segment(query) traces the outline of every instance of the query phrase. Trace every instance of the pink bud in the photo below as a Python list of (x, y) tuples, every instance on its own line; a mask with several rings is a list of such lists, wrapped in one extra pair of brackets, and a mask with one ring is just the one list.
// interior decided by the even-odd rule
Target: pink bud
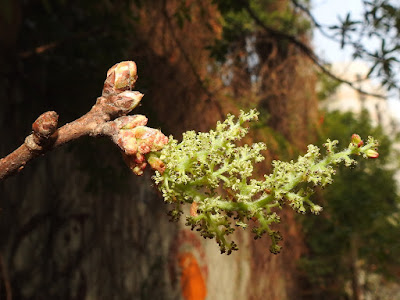
[[(117, 143), (124, 152), (129, 155), (132, 155), (136, 153), (146, 154), (150, 152), (157, 151), (162, 149), (164, 145), (168, 143), (168, 139), (161, 131), (151, 128), (144, 126), (137, 126), (133, 128), (124, 128), (120, 129), (118, 134)], [(139, 118), (133, 119), (132, 118), (132, 122), (128, 122), (130, 120), (124, 119), (120, 121), (122, 122), (128, 121), (127, 122), (125, 126), (133, 126), (136, 121), (141, 122), (145, 119), (137, 117)]]
[(122, 153), (123, 158), (125, 162), (128, 166), (135, 174), (139, 176), (143, 174), (143, 170), (144, 170), (147, 164), (145, 161), (138, 161), (138, 159), (136, 155), (127, 155), (124, 153)]
[(164, 145), (168, 143), (168, 139), (161, 131), (151, 128), (144, 126), (138, 126), (132, 129), (132, 131), (133, 131), (138, 143), (140, 148), (144, 150), (140, 152), (144, 154), (149, 152), (161, 150), (162, 149)]
[(368, 149), (365, 153), (366, 156), (370, 158), (377, 158), (379, 157), (379, 153), (376, 151), (372, 149)]
[(104, 84), (103, 93), (103, 97), (111, 94), (117, 94), (123, 91), (132, 89), (137, 79), (137, 69), (136, 64), (132, 61), (124, 61), (114, 65), (114, 66), (109, 69), (107, 73), (107, 77)]
[(116, 89), (131, 88), (135, 82), (137, 78), (137, 69), (136, 64), (132, 61), (124, 61), (114, 65), (113, 67), (109, 69), (107, 73), (107, 77), (111, 76), (114, 72), (115, 77), (113, 82)]
[[(168, 142), (168, 138), (160, 131), (155, 129), (140, 125), (141, 126), (135, 126), (139, 123), (146, 123), (148, 119), (143, 116), (137, 115), (139, 116), (131, 116), (121, 117), (116, 120), (115, 121), (118, 127), (122, 128), (118, 131), (116, 142), (123, 152), (123, 156), (125, 161), (134, 173), (138, 175), (141, 175), (147, 164), (145, 154), (161, 150)], [(157, 156), (149, 155), (148, 162), (153, 169), (157, 170), (162, 174), (165, 170), (165, 165)]]
[(131, 130), (120, 130), (118, 136), (117, 143), (124, 152), (128, 155), (135, 155), (138, 151), (138, 144), (134, 134)]
[(361, 138), (358, 134), (353, 134), (352, 136), (351, 143), (355, 145), (357, 145), (358, 149), (359, 148), (362, 146), (363, 146), (364, 143)]
[(146, 125), (148, 120), (145, 116), (141, 115), (131, 115), (127, 116), (123, 116), (118, 118), (114, 120), (114, 122), (119, 129), (130, 129), (134, 128), (138, 126), (142, 126)]

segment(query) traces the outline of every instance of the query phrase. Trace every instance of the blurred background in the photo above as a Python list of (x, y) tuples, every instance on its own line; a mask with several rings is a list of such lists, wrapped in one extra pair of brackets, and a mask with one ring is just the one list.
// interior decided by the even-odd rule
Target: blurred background
[(353, 133), (375, 136), (381, 143), (379, 160), (362, 161), (352, 170), (339, 169), (333, 186), (316, 192), (315, 200), (325, 208), (321, 215), (298, 215), (286, 206), (281, 213), (282, 221), (277, 227), (284, 237), (282, 252), (277, 256), (268, 252), (268, 237), (254, 241), (248, 232), (236, 232), (240, 250), (230, 256), (220, 255), (216, 242), (204, 239), (181, 223), (169, 223), (168, 208), (152, 184), (150, 170), (141, 177), (133, 176), (123, 161), (116, 147), (106, 139), (83, 138), (36, 159), (17, 175), (0, 182), (0, 299), (182, 299), (186, 300), (221, 299), (355, 299), (400, 299), (400, 263), (398, 174), (399, 126), (398, 96), (400, 8), (396, 0), (345, 1), (323, 0), (123, 0), (119, 1), (97, 0), (0, 0), (0, 157), (3, 157), (23, 143), (34, 120), (45, 111), (54, 110), (59, 114), (61, 125), (76, 119), (88, 111), (100, 95), (107, 70), (118, 61), (135, 60), (139, 76), (136, 89), (145, 94), (141, 106), (134, 111), (149, 117), (149, 125), (177, 138), (186, 130), (207, 131), (228, 113), (236, 114), (242, 109), (257, 108), (262, 114), (245, 142), (262, 141), (267, 144), (266, 159), (257, 170), (258, 176), (270, 172), (273, 159), (290, 160), (305, 152), (308, 143), (320, 145), (328, 138), (338, 139), (343, 147), (347, 146)]

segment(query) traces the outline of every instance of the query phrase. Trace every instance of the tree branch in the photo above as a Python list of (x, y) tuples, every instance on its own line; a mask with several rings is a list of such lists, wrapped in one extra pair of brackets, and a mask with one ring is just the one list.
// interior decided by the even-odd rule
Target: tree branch
[[(109, 136), (125, 153), (127, 148), (126, 135), (122, 135), (122, 130), (132, 129), (138, 126), (144, 127), (148, 120), (143, 116), (125, 116), (130, 112), (139, 104), (143, 96), (140, 92), (135, 91), (131, 91), (137, 79), (137, 73), (136, 64), (131, 61), (127, 61), (117, 64), (108, 70), (103, 89), (102, 96), (98, 98), (95, 104), (90, 111), (78, 119), (57, 129), (58, 120), (58, 116), (56, 112), (50, 111), (43, 114), (32, 124), (32, 133), (27, 137), (22, 145), (10, 154), (0, 160), (0, 180), (4, 179), (11, 175), (21, 171), (27, 163), (33, 159), (67, 143), (83, 136)], [(128, 154), (135, 158), (140, 149), (136, 148), (132, 151), (132, 143), (129, 139), (131, 147)], [(131, 138), (136, 138), (137, 132), (133, 135), (129, 132)], [(143, 162), (142, 154), (141, 168), (147, 164)]]
[(387, 98), (384, 95), (368, 92), (356, 86), (358, 82), (353, 82), (339, 77), (330, 71), (325, 65), (326, 65), (315, 53), (310, 47), (299, 40), (294, 36), (267, 26), (257, 15), (250, 6), (247, 1), (242, 1), (246, 10), (250, 16), (255, 22), (259, 26), (265, 31), (272, 36), (277, 38), (284, 39), (288, 41), (296, 47), (308, 57), (319, 68), (321, 72), (338, 81), (339, 82), (347, 85), (361, 94), (368, 95), (379, 98), (383, 99)]
[(222, 119), (224, 116), (223, 110), (220, 103), (213, 98), (215, 98), (212, 92), (208, 89), (200, 75), (197, 71), (195, 66), (190, 58), (189, 54), (187, 53), (177, 37), (171, 21), (171, 17), (169, 15), (167, 10), (165, 0), (163, 6), (163, 14), (166, 20), (172, 38), (179, 49), (184, 59), (188, 65), (192, 72), (201, 89), (203, 90), (207, 97), (207, 101), (214, 103)]
[(60, 40), (58, 40), (41, 45), (34, 48), (30, 50), (23, 51), (18, 54), (21, 58), (25, 59), (30, 57), (34, 55), (39, 55), (55, 48), (60, 47), (66, 44), (73, 44), (74, 41), (80, 39), (86, 38), (91, 35), (96, 34), (100, 32), (104, 34), (105, 30), (104, 28), (95, 28), (85, 32), (81, 32), (65, 38)]

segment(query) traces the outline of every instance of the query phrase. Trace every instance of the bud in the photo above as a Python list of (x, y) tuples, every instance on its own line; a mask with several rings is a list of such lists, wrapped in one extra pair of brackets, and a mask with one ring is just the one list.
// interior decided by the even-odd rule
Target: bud
[(361, 138), (358, 134), (353, 134), (352, 136), (351, 143), (355, 145), (357, 145), (358, 149), (359, 148), (362, 146), (363, 146), (364, 143)]
[(272, 254), (279, 254), (281, 252), (282, 248), (282, 247), (276, 244), (272, 244), (274, 245), (271, 245), (269, 249)]
[(159, 130), (158, 130), (144, 126), (138, 126), (132, 129), (139, 145), (139, 152), (144, 154), (155, 151), (161, 150), (168, 142), (168, 138)]
[(377, 158), (379, 157), (379, 153), (376, 151), (372, 149), (367, 149), (369, 150), (365, 151), (365, 155), (369, 158)]
[(123, 91), (132, 89), (137, 79), (137, 69), (136, 64), (132, 61), (124, 61), (114, 65), (114, 66), (109, 69), (107, 73), (107, 77), (104, 84), (103, 92), (103, 96), (107, 96), (113, 94), (117, 94)]
[(130, 115), (128, 116), (123, 116), (118, 118), (114, 120), (114, 122), (119, 129), (130, 129), (134, 128), (138, 126), (143, 126), (147, 124), (148, 118), (143, 115)]
[(131, 130), (120, 130), (118, 134), (117, 145), (123, 150), (125, 154), (130, 155), (136, 155), (138, 152), (138, 146), (136, 138), (134, 132)]
[(317, 205), (312, 205), (311, 208), (311, 212), (317, 215), (320, 214), (320, 213), (323, 209), (321, 206)]
[(162, 160), (158, 157), (155, 155), (151, 154), (147, 157), (147, 161), (151, 167), (153, 169), (159, 171), (162, 175), (164, 172), (166, 167)]
[(129, 155), (132, 155), (136, 153), (146, 154), (150, 152), (157, 151), (162, 149), (164, 145), (168, 143), (168, 139), (161, 131), (151, 128), (144, 126), (136, 126), (136, 127), (129, 129), (122, 128), (118, 133), (117, 139), (117, 143), (124, 152)]
[(145, 160), (142, 160), (140, 156), (132, 155), (128, 155), (124, 153), (122, 153), (123, 158), (125, 162), (128, 166), (135, 174), (139, 176), (143, 174), (143, 170), (144, 170), (147, 164)]
[[(145, 154), (152, 152), (161, 150), (168, 142), (168, 138), (160, 131), (155, 129), (140, 125), (141, 126), (135, 126), (139, 123), (146, 123), (147, 119), (146, 117), (140, 115), (136, 116), (129, 116), (118, 118), (119, 125), (124, 125), (119, 131), (116, 140), (116, 142), (123, 152), (123, 156), (125, 161), (135, 174), (139, 175), (143, 174), (143, 171), (147, 164)], [(162, 174), (165, 170), (165, 165), (158, 157), (149, 155), (148, 162), (153, 169), (157, 170)]]
[(58, 123), (58, 117), (59, 117), (57, 113), (53, 111), (48, 111), (39, 116), (36, 120), (32, 125), (32, 129), (35, 135), (39, 137), (47, 138), (49, 137), (56, 131)]
[(144, 95), (137, 91), (125, 91), (117, 95), (112, 97), (112, 98), (116, 97), (112, 100), (114, 106), (120, 109), (126, 113), (128, 113), (134, 109), (140, 102)]

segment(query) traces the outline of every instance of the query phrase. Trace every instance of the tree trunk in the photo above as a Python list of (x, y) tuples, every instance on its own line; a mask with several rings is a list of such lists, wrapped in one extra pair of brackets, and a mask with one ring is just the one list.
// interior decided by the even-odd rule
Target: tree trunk
[(364, 299), (360, 282), (360, 272), (358, 255), (358, 251), (357, 238), (353, 237), (350, 242), (351, 243), (350, 247), (351, 271), (351, 281), (353, 300), (362, 300)]

